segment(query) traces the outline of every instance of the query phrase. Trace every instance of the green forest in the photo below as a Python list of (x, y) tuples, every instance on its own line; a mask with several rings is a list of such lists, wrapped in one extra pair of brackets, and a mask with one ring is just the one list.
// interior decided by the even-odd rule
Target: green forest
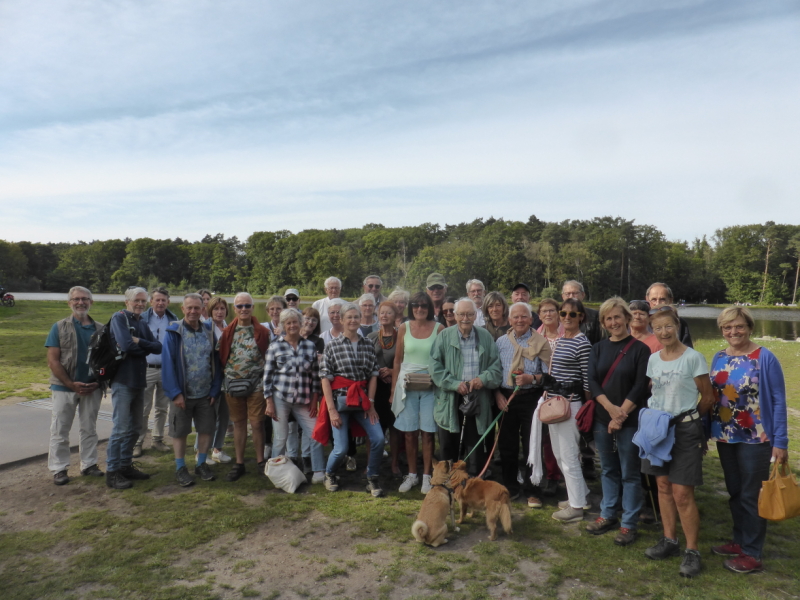
[(800, 225), (768, 223), (726, 227), (694, 241), (669, 241), (657, 227), (611, 217), (546, 223), (533, 215), (525, 222), (491, 218), (444, 226), (430, 223), (393, 229), (376, 223), (350, 229), (256, 232), (243, 241), (217, 233), (194, 242), (178, 238), (162, 240), (146, 238), (68, 243), (0, 242), (0, 282), (10, 291), (66, 292), (73, 285), (85, 285), (95, 292), (120, 292), (132, 285), (164, 285), (176, 292), (206, 288), (221, 294), (244, 290), (260, 295), (281, 292), (288, 287), (297, 287), (303, 295), (323, 295), (323, 281), (332, 274), (343, 280), (343, 295), (359, 294), (364, 275), (375, 273), (384, 278), (384, 291), (398, 286), (412, 291), (422, 289), (427, 275), (434, 271), (444, 274), (451, 289), (460, 294), (468, 278), (480, 278), (490, 290), (508, 291), (519, 281), (527, 283), (536, 297), (555, 295), (565, 279), (583, 281), (589, 300), (598, 301), (613, 295), (640, 299), (651, 282), (664, 281), (672, 287), (677, 301), (714, 303), (741, 302), (769, 304), (794, 302), (800, 270)]

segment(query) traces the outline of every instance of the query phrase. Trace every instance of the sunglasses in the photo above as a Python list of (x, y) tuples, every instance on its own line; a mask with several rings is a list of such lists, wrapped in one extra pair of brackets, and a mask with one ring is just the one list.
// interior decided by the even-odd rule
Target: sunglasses
[(446, 314), (454, 314), (454, 309), (442, 309), (442, 312)]
[(583, 314), (582, 312), (570, 311), (569, 312), (565, 311), (560, 311), (559, 313), (560, 317), (564, 318), (568, 316), (570, 318), (575, 318)]
[(379, 289), (382, 287), (381, 284), (367, 284), (367, 288), (370, 289)]
[(233, 306), (238, 309), (248, 309), (252, 308), (253, 305), (248, 303), (246, 304), (237, 304)]
[(299, 298), (294, 296), (288, 296), (285, 298), (287, 302), (294, 302), (299, 300)]
[(434, 285), (427, 288), (428, 289), (434, 291), (444, 290), (444, 286), (440, 285)]
[(424, 303), (418, 303), (412, 302), (409, 306), (413, 309), (428, 309), (429, 305), (430, 304)]

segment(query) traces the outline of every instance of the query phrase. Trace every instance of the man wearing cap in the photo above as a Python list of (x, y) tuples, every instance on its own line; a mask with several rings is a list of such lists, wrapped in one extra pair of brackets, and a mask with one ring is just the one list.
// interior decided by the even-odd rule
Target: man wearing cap
[(287, 303), (287, 308), (294, 308), (299, 310), (299, 305), (300, 295), (298, 290), (294, 288), (290, 288), (285, 291), (283, 296)]
[(374, 295), (376, 308), (382, 303), (388, 299), (381, 294), (382, 284), (382, 279), (377, 275), (368, 275), (363, 282), (363, 290), (365, 294), (370, 294)]
[[(603, 329), (600, 324), (599, 317), (599, 311), (584, 306), (585, 315), (583, 321), (580, 326), (580, 330), (587, 338), (593, 346), (603, 338)], [(585, 297), (584, 287), (580, 282), (573, 280), (569, 280), (562, 285), (562, 299), (566, 300), (570, 298), (574, 298), (583, 302)]]
[(331, 301), (340, 297), (342, 286), (341, 280), (336, 277), (332, 276), (326, 279), (324, 283), (324, 288), (327, 296), (314, 302), (311, 307), (316, 309), (320, 315), (320, 332), (326, 332), (331, 328), (332, 324), (328, 316), (329, 308)]
[[(526, 304), (530, 304), (530, 289), (527, 284), (520, 282), (515, 285), (512, 289), (511, 298), (511, 305), (521, 302)], [(542, 323), (536, 311), (532, 311), (532, 317), (533, 321), (531, 326), (535, 329), (538, 329)]]
[(442, 307), (446, 295), (447, 285), (443, 276), (438, 273), (432, 273), (427, 277), (426, 284), (427, 293), (433, 304), (435, 320), (446, 327), (447, 325), (442, 312)]

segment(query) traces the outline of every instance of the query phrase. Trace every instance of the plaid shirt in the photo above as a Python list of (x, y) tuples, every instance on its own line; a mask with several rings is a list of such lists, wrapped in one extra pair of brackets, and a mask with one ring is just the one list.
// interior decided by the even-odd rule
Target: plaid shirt
[(267, 352), (263, 383), (264, 394), (266, 398), (273, 397), (289, 403), (302, 404), (309, 404), (312, 394), (321, 392), (317, 355), (314, 343), (304, 339), (299, 339), (297, 351), (282, 336), (270, 344)]
[[(496, 340), (496, 344), (501, 360), (503, 371), (503, 384), (500, 386), (508, 390), (507, 384), (514, 353), (514, 347), (509, 339), (508, 335), (504, 335)], [(543, 363), (537, 356), (533, 362), (525, 357), (523, 370), (525, 374), (535, 375), (543, 373)], [(528, 347), (528, 341), (531, 336), (531, 330), (528, 330), (524, 335), (516, 338), (518, 345), (524, 348)], [(521, 389), (529, 389), (533, 387), (533, 384), (521, 386)]]
[(479, 355), (477, 345), (477, 335), (473, 327), (466, 338), (459, 334), (459, 341), (463, 358), (462, 380), (466, 382), (471, 380), (478, 376), (480, 372), (479, 363)]
[(369, 341), (360, 336), (357, 343), (357, 351), (354, 350), (352, 342), (342, 334), (326, 345), (319, 371), (319, 375), (332, 381), (335, 376), (341, 376), (354, 381), (364, 381), (378, 375), (379, 369), (373, 344)]

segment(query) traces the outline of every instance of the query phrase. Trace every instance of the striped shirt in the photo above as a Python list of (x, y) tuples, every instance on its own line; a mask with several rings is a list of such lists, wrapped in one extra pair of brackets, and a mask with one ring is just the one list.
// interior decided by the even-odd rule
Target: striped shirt
[(354, 344), (342, 334), (329, 342), (326, 346), (320, 365), (319, 373), (321, 378), (326, 378), (332, 381), (335, 376), (341, 376), (354, 381), (362, 381), (378, 375), (379, 370), (374, 347), (372, 342), (360, 336), (354, 349)]
[(321, 388), (316, 348), (313, 342), (300, 338), (296, 351), (282, 336), (271, 343), (267, 352), (263, 383), (264, 394), (266, 398), (273, 397), (289, 403), (302, 404), (309, 404), (312, 394), (321, 394)]
[[(496, 342), (502, 365), (503, 371), (503, 384), (500, 386), (508, 389), (514, 389), (506, 386), (509, 376), (514, 353), (514, 348), (508, 336), (504, 335), (497, 339)], [(543, 363), (537, 356), (534, 361), (524, 358), (524, 373), (532, 375), (542, 374), (543, 370)], [(528, 341), (531, 336), (531, 330), (528, 330), (524, 335), (516, 338), (519, 345), (524, 348), (528, 347)], [(521, 389), (531, 389), (534, 383), (522, 386)]]
[(591, 352), (592, 346), (588, 339), (582, 332), (572, 338), (559, 338), (553, 355), (550, 372), (557, 381), (562, 384), (567, 384), (580, 381), (584, 390), (589, 392), (588, 373), (588, 363)]
[(477, 345), (477, 335), (473, 326), (469, 334), (466, 338), (462, 335), (459, 335), (459, 341), (463, 359), (462, 381), (467, 382), (478, 376), (480, 372), (479, 367), (479, 355)]

